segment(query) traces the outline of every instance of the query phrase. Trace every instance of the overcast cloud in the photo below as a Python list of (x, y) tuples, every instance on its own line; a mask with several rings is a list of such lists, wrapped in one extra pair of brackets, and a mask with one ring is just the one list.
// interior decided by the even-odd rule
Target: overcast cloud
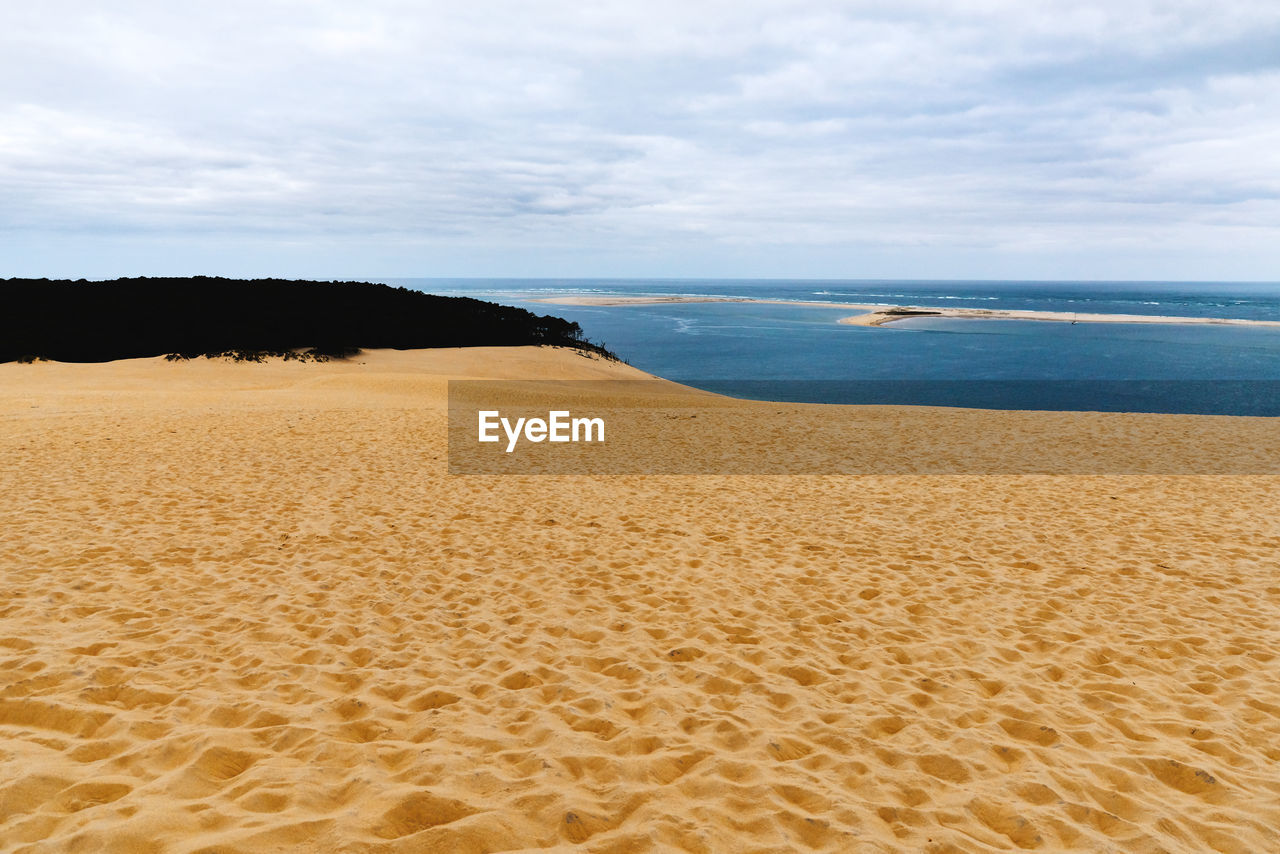
[(191, 4), (144, 0), (98, 2), (5, 3), (0, 25), (0, 276), (212, 273), (311, 276), (520, 275), (1280, 279), (1280, 3), (1240, 0), (1169, 2), (750, 2), (542, 3), (268, 0)]

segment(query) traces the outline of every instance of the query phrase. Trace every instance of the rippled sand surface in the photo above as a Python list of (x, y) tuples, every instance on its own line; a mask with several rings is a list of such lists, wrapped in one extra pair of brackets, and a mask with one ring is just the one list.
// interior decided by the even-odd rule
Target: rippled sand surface
[[(1280, 841), (1280, 478), (1160, 476), (654, 476), (458, 477), (445, 474), (445, 377), (613, 378), (639, 373), (559, 350), (475, 350), (367, 354), (351, 365), (124, 362), (0, 366), (0, 851), (150, 852), (587, 850), (592, 851), (1278, 851)], [(1151, 441), (1181, 444), (1152, 420)]]

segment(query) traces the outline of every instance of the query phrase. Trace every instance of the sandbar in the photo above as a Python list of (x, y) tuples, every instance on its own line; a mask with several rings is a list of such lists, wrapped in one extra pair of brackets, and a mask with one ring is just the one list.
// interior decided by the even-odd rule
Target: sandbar
[(1078, 323), (1115, 323), (1217, 325), (1268, 327), (1280, 327), (1280, 321), (1207, 317), (1087, 313), (893, 305), (883, 305), (726, 297), (679, 296), (567, 296), (551, 298), (538, 298), (530, 301), (555, 304), (589, 306), (615, 306), (729, 302), (804, 306), (856, 310), (863, 313), (839, 319), (839, 324), (878, 327), (902, 320), (934, 317), (997, 320), (1021, 320)]

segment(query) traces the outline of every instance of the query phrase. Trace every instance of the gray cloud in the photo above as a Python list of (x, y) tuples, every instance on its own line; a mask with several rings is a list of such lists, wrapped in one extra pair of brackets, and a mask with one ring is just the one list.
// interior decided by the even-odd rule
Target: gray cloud
[(368, 2), (228, 2), (195, 6), (138, 0), (108, 4), (56, 0), (5, 11), (0, 46), (0, 244), (11, 274), (99, 275), (188, 270), (296, 275), (721, 275), (1280, 278), (1280, 6), (1250, 2), (876, 2), (571, 4)]

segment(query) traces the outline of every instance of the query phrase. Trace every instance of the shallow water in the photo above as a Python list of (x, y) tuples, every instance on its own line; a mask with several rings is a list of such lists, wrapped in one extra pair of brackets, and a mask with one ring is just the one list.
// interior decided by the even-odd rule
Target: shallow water
[(900, 321), (882, 328), (837, 325), (850, 309), (744, 303), (703, 303), (598, 307), (534, 303), (528, 298), (570, 295), (714, 295), (802, 301), (872, 303), (1280, 320), (1280, 285), (1243, 283), (1220, 284), (948, 282), (804, 282), (709, 280), (416, 280), (391, 281), (421, 290), (486, 298), (578, 321), (589, 339), (602, 343), (640, 369), (692, 385), (744, 396), (825, 402), (939, 403), (1007, 408), (1074, 409), (1280, 415), (1280, 329), (1221, 326), (1067, 323), (1027, 321), (925, 318)]

